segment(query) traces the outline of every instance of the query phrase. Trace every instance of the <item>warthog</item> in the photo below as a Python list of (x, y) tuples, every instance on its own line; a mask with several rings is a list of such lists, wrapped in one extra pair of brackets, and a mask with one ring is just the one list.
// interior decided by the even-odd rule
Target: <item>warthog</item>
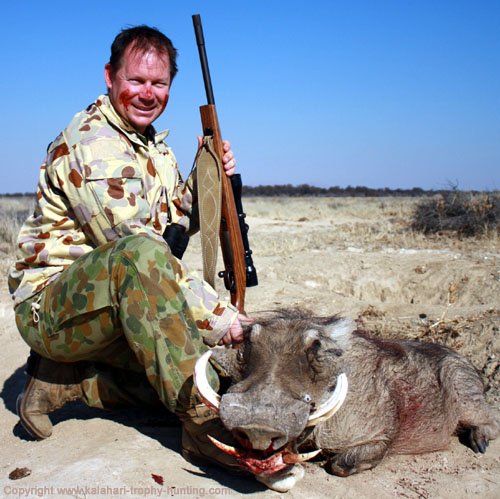
[[(304, 474), (300, 461), (309, 459), (320, 451), (326, 460), (326, 470), (343, 477), (375, 467), (388, 453), (415, 454), (445, 449), (454, 433), (475, 452), (484, 453), (490, 440), (498, 436), (500, 426), (483, 395), (483, 383), (476, 369), (464, 358), (446, 347), (437, 344), (383, 339), (371, 336), (359, 328), (353, 320), (334, 318), (310, 318), (299, 312), (277, 313), (258, 321), (246, 331), (244, 343), (240, 349), (214, 349), (199, 360), (195, 374), (196, 383), (207, 405), (219, 413), (221, 421), (232, 434), (240, 447), (231, 447), (213, 440), (223, 451), (235, 456), (241, 467), (253, 473), (261, 482), (278, 491), (288, 491)], [(206, 363), (211, 353), (229, 375), (232, 383), (222, 398), (209, 388), (205, 375)]]

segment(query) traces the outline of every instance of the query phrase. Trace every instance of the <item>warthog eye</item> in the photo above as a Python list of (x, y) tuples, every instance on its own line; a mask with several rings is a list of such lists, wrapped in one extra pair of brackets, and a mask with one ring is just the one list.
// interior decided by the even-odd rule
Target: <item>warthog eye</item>
[(307, 403), (310, 403), (312, 399), (312, 398), (309, 394), (305, 394), (303, 397), (303, 401)]

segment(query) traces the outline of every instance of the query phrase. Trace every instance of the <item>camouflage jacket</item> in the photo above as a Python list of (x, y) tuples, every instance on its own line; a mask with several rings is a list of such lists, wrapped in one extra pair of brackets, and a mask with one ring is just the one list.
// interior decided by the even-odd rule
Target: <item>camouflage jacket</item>
[[(49, 146), (47, 156), (41, 167), (34, 214), (24, 223), (18, 238), (20, 256), (9, 276), (9, 289), (16, 305), (37, 293), (80, 256), (105, 243), (132, 234), (144, 234), (163, 241), (162, 235), (167, 225), (173, 222), (182, 224), (192, 233), (198, 230), (191, 213), (197, 213), (197, 207), (193, 208), (192, 177), (184, 184), (181, 179), (174, 154), (163, 141), (169, 132), (155, 133), (153, 127), (149, 127), (147, 136), (140, 134), (114, 110), (107, 95), (102, 95), (85, 110), (75, 115), (69, 125)], [(230, 323), (235, 319), (235, 308), (230, 310)]]

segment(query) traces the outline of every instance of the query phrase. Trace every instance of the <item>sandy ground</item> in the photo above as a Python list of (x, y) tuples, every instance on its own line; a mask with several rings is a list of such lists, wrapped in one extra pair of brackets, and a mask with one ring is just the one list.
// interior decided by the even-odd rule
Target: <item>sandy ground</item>
[[(248, 290), (246, 310), (250, 315), (261, 310), (285, 306), (306, 307), (322, 314), (338, 313), (363, 318), (365, 324), (378, 334), (444, 342), (467, 356), (482, 373), (487, 389), (487, 400), (500, 412), (499, 326), (500, 322), (500, 245), (497, 237), (462, 241), (444, 236), (428, 238), (410, 233), (407, 227), (413, 199), (245, 199), (255, 264), (259, 274), (260, 286)], [(4, 353), (0, 365), (0, 497), (19, 497), (131, 498), (140, 497), (276, 497), (282, 494), (268, 490), (253, 480), (230, 476), (213, 467), (200, 468), (184, 461), (180, 454), (179, 429), (162, 414), (139, 410), (108, 412), (90, 409), (78, 403), (71, 404), (53, 415), (54, 435), (41, 443), (29, 440), (19, 426), (15, 410), (15, 400), (25, 381), (23, 369), (28, 350), (17, 333), (6, 287), (6, 269), (13, 256), (4, 252), (1, 256), (0, 337)], [(448, 450), (420, 456), (389, 456), (375, 469), (347, 478), (330, 476), (317, 464), (308, 462), (305, 477), (287, 496), (297, 498), (325, 497), (354, 498), (431, 498), (500, 497), (500, 439), (491, 443), (486, 455), (477, 455), (454, 439)], [(200, 268), (199, 242), (194, 240), (185, 259), (194, 268)], [(17, 468), (27, 468), (32, 472), (22, 479), (12, 480), (8, 475)]]

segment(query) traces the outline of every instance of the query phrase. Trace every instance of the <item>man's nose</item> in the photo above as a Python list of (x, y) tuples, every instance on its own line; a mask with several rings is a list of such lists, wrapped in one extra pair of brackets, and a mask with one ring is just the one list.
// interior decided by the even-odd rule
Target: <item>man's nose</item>
[(153, 96), (152, 86), (150, 82), (145, 82), (141, 87), (140, 97), (146, 99), (151, 99)]

